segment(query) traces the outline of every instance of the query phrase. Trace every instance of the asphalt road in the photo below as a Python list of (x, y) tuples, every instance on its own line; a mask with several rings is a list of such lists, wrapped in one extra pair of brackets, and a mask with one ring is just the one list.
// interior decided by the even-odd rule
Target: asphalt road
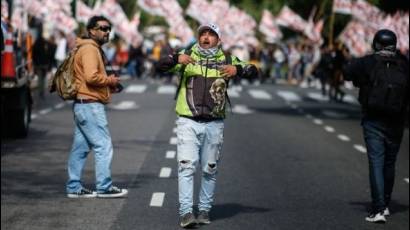
[[(332, 103), (321, 96), (318, 89), (278, 85), (249, 85), (241, 87), (231, 87), (232, 108), (226, 121), (225, 138), (217, 184), (216, 200), (211, 215), (212, 224), (199, 229), (221, 230), (407, 230), (409, 226), (409, 134), (407, 128), (397, 163), (397, 176), (391, 209), (393, 214), (385, 225), (368, 224), (364, 221), (370, 202), (367, 159), (360, 124), (360, 109), (354, 99), (355, 90), (348, 90), (347, 103)], [(69, 199), (65, 197), (66, 163), (72, 141), (73, 123), (70, 103), (64, 103), (54, 95), (48, 95), (45, 101), (36, 100), (30, 133), (27, 139), (2, 139), (1, 152), (1, 228), (13, 230), (21, 229), (34, 230), (56, 229), (103, 230), (169, 230), (178, 228), (177, 176), (176, 147), (174, 143), (175, 118), (173, 94), (176, 87), (143, 81), (130, 80), (123, 83), (127, 86), (124, 92), (115, 96), (108, 109), (109, 123), (115, 149), (112, 171), (115, 185), (129, 189), (129, 197), (124, 199)], [(91, 153), (84, 171), (84, 185), (94, 187), (94, 167)]]

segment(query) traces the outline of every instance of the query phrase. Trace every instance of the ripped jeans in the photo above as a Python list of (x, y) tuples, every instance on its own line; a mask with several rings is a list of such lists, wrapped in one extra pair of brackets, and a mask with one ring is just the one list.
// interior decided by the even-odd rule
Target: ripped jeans
[(180, 206), (179, 211), (180, 217), (193, 211), (194, 174), (198, 165), (201, 165), (202, 176), (198, 208), (201, 211), (205, 211), (209, 212), (212, 206), (214, 199), (214, 195), (218, 165), (220, 158), (220, 153), (223, 142), (224, 120), (200, 123), (184, 117), (180, 117), (177, 121), (177, 128), (178, 144), (177, 148), (178, 156), (178, 176), (179, 202)]

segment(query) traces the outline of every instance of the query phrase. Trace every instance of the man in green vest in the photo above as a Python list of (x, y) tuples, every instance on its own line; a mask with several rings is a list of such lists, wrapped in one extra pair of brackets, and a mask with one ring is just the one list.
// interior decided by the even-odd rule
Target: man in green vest
[[(176, 112), (178, 116), (177, 125), (178, 149), (178, 167), (179, 201), (180, 227), (189, 228), (197, 224), (210, 224), (209, 214), (214, 200), (214, 193), (219, 162), (223, 140), (224, 122), (226, 106), (228, 101), (227, 90), (229, 80), (236, 77), (248, 77), (256, 76), (257, 72), (256, 67), (243, 62), (236, 57), (226, 55), (221, 48), (220, 30), (218, 26), (212, 23), (199, 26), (198, 31), (198, 42), (188, 49), (161, 59), (158, 67), (160, 71), (167, 71), (181, 73), (180, 85), (177, 92)], [(199, 164), (201, 165), (202, 175), (201, 187), (199, 195), (198, 214), (196, 219), (193, 210), (194, 175)]]

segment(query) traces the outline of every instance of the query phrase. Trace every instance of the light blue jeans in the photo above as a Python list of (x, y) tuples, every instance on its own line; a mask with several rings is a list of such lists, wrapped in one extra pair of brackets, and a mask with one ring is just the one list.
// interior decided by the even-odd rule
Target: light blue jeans
[(223, 120), (200, 123), (184, 117), (180, 117), (177, 121), (177, 130), (178, 144), (177, 148), (178, 154), (178, 175), (179, 201), (180, 205), (179, 214), (182, 216), (193, 211), (193, 206), (194, 176), (197, 166), (201, 165), (202, 176), (198, 208), (201, 211), (205, 211), (209, 212), (212, 206), (214, 199), (214, 195), (218, 165), (220, 158), (220, 152), (222, 147), (223, 141), (224, 124)]
[(73, 108), (75, 127), (73, 144), (68, 162), (68, 181), (66, 187), (67, 194), (80, 191), (82, 189), (81, 178), (82, 171), (86, 162), (87, 156), (91, 149), (93, 150), (95, 158), (95, 163), (96, 185), (97, 192), (103, 192), (108, 190), (112, 186), (111, 171), (111, 164), (113, 153), (113, 148), (106, 115), (105, 106), (99, 103), (90, 103), (88, 104), (74, 103)]

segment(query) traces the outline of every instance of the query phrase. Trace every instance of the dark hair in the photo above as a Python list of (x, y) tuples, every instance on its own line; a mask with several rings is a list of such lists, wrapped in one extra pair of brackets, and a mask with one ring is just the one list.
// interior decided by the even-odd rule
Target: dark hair
[(111, 22), (105, 17), (100, 15), (98, 16), (94, 16), (90, 18), (87, 24), (87, 31), (88, 31), (96, 27), (98, 22), (101, 21), (105, 21), (109, 23), (111, 27)]

